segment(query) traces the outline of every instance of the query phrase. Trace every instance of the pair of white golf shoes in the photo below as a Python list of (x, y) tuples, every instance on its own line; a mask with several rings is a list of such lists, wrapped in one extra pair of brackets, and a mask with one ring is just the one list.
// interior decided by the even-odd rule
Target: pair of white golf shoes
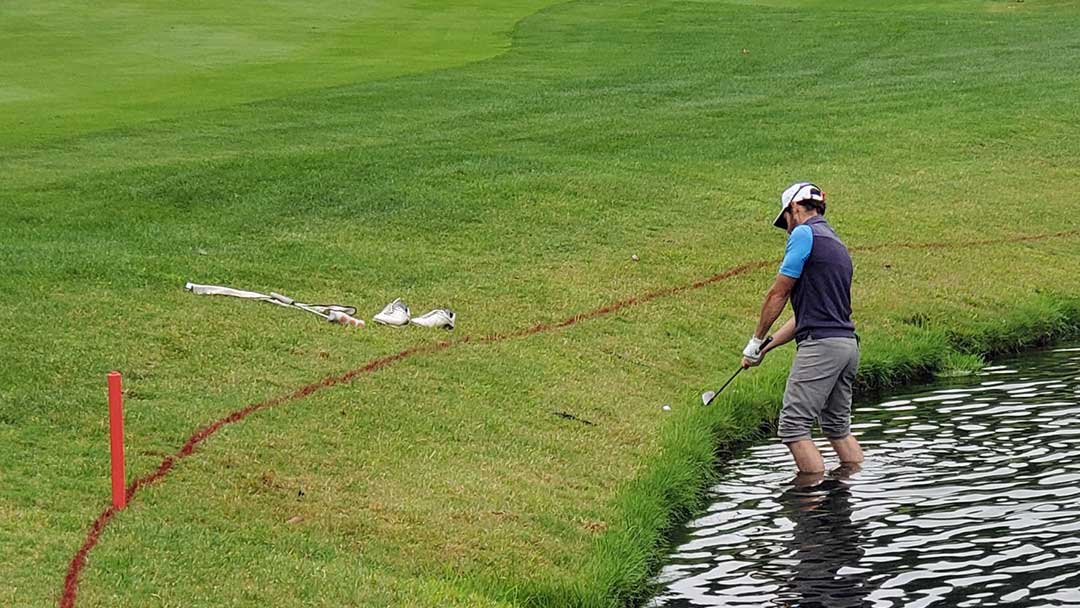
[(410, 324), (426, 327), (441, 327), (453, 330), (455, 322), (455, 313), (447, 309), (436, 309), (417, 317), (411, 317), (410, 308), (398, 297), (392, 302), (384, 307), (378, 314), (374, 315), (373, 320), (377, 323), (385, 325), (401, 326)]

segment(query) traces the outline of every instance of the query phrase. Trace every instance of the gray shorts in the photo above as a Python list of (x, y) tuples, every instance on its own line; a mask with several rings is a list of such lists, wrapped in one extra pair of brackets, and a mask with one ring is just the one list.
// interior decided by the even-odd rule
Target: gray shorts
[(828, 439), (842, 439), (850, 435), (852, 388), (859, 362), (859, 347), (856, 338), (835, 337), (831, 338), (807, 339), (800, 342), (788, 378), (779, 420), (778, 435), (784, 443), (810, 439), (811, 426), (817, 419), (823, 432)]

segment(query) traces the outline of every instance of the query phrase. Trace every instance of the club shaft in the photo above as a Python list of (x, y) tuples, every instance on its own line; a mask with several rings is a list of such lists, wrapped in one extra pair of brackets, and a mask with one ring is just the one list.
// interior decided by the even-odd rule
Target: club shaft
[(742, 372), (744, 368), (740, 366), (732, 376), (715, 392), (718, 396), (741, 372)]
[[(706, 401), (706, 406), (713, 400), (746, 368), (740, 365), (739, 367), (731, 377)], [(769, 336), (759, 345), (759, 353), (773, 341), (773, 337)]]

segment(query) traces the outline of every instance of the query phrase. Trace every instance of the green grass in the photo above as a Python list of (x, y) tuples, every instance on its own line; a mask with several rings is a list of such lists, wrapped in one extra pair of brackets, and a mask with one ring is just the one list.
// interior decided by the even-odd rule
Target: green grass
[[(0, 606), (55, 606), (68, 562), (108, 499), (104, 378), (111, 368), (126, 373), (129, 473), (144, 475), (203, 425), (240, 408), (446, 334), (415, 329), (344, 331), (282, 308), (186, 294), (188, 279), (356, 304), (366, 318), (399, 295), (419, 311), (447, 305), (460, 314), (455, 337), (474, 341), (413, 358), (225, 427), (109, 524), (82, 577), (78, 605), (602, 606), (641, 595), (670, 523), (695, 506), (717, 443), (744, 437), (774, 413), (790, 348), (735, 383), (717, 408), (701, 409), (696, 396), (732, 371), (772, 272), (771, 267), (543, 334), (488, 344), (474, 339), (559, 320), (632, 295), (691, 282), (745, 262), (779, 258), (784, 236), (769, 226), (780, 190), (795, 179), (813, 179), (830, 194), (830, 219), (849, 245), (985, 242), (967, 247), (878, 249), (856, 252), (855, 315), (864, 339), (864, 391), (917, 377), (990, 351), (1017, 348), (1075, 331), (1080, 316), (1077, 235), (1023, 242), (987, 241), (1066, 230), (1077, 212), (1080, 99), (1079, 2), (875, 2), (861, 9), (842, 2), (548, 2), (329, 5), (100, 3), (92, 10), (65, 4), (6, 3), (1, 10), (0, 101), (0, 318), (6, 353), (0, 386)], [(572, 412), (595, 425), (557, 418), (552, 411)]]
[(517, 20), (555, 2), (551, 0), (476, 1), (451, 4), (427, 0), (406, 3), (372, 0), (344, 3), (321, 0), (301, 2), (239, 0), (225, 4), (203, 0), (178, 5), (155, 0), (90, 4), (66, 1), (42, 2), (15, 0), (0, 5), (0, 23), (5, 59), (0, 68), (0, 145), (30, 143), (46, 138), (63, 138), (123, 125), (129, 125), (337, 85), (384, 79), (452, 67), (496, 56), (509, 48), (509, 36)]

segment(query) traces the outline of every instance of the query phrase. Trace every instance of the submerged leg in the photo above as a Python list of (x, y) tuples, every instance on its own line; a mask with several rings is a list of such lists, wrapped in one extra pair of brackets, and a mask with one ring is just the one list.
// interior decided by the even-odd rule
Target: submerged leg
[(791, 482), (791, 485), (797, 488), (804, 488), (816, 486), (824, 480), (824, 473), (809, 473), (799, 472)]
[(786, 444), (792, 455), (798, 468), (801, 473), (820, 473), (824, 471), (824, 464), (822, 456), (813, 441), (808, 439), (793, 441)]
[(841, 463), (844, 464), (858, 464), (863, 462), (864, 458), (862, 448), (854, 436), (850, 434), (843, 438), (829, 440)]

